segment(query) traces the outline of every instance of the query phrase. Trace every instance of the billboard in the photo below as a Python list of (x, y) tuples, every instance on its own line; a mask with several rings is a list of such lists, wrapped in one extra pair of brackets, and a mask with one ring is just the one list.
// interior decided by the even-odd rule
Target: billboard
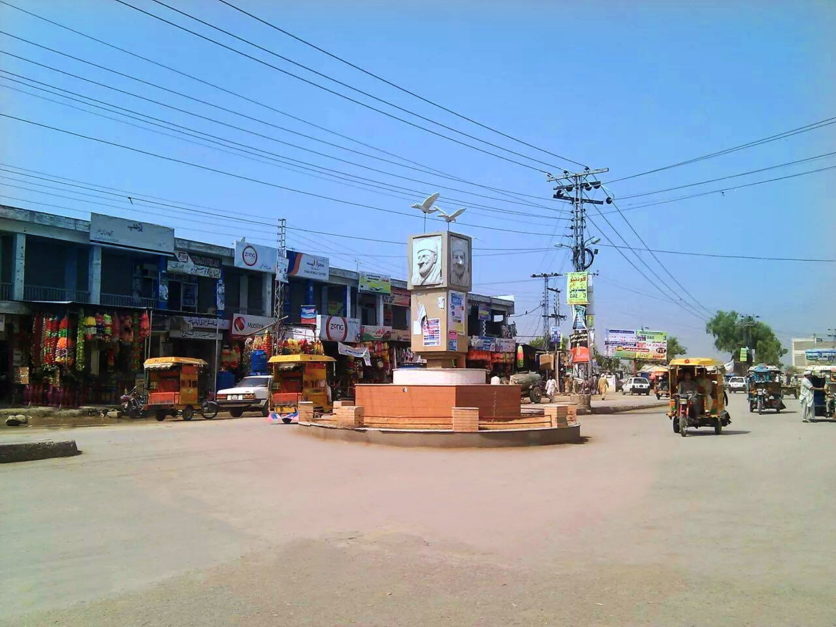
[(392, 294), (391, 277), (386, 275), (366, 273), (367, 272), (359, 272), (359, 291), (364, 293), (385, 294)]
[(278, 254), (278, 249), (247, 242), (244, 238), (235, 242), (234, 251), (234, 266), (236, 267), (263, 272), (275, 273), (277, 268)]
[(183, 251), (176, 251), (175, 258), (167, 260), (167, 269), (168, 273), (183, 274), (208, 278), (217, 279), (221, 279), (221, 265), (219, 259), (204, 256)]
[(293, 277), (313, 279), (323, 281), (328, 281), (330, 273), (329, 270), (329, 259), (326, 257), (322, 257), (294, 251), (287, 251), (288, 267), (287, 276)]
[(92, 243), (97, 243), (116, 247), (127, 248), (140, 251), (170, 253), (174, 253), (174, 230), (167, 227), (95, 213), (91, 213), (89, 238)]
[(805, 358), (809, 364), (836, 364), (836, 349), (817, 349), (813, 350), (805, 350)]
[(574, 330), (570, 337), (570, 354), (572, 363), (586, 363), (590, 362), (589, 333), (587, 330)]
[(631, 330), (609, 329), (605, 340), (606, 354), (612, 357), (624, 359), (637, 359), (655, 361), (667, 361), (667, 336), (665, 332), (645, 330)]
[(247, 336), (259, 333), (266, 330), (276, 322), (276, 318), (263, 316), (251, 315), (237, 313), (233, 315), (231, 323), (231, 336)]
[(355, 342), (359, 341), (361, 328), (360, 320), (356, 319), (336, 316), (329, 316), (319, 315), (317, 318), (317, 334), (319, 338), (326, 341), (349, 342)]
[(588, 295), (589, 287), (589, 272), (572, 272), (567, 274), (567, 304), (574, 305), (586, 305), (589, 301)]

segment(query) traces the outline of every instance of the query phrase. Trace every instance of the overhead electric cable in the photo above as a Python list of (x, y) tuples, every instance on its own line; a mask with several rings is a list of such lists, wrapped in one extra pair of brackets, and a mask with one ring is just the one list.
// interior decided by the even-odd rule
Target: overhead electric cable
[[(292, 77), (305, 83), (371, 110), (416, 128), (458, 144), (534, 171), (545, 173), (544, 170), (457, 139), (423, 126), (347, 95), (293, 73), (197, 32), (147, 11), (134, 6), (124, 0), (114, 0), (114, 1), (172, 26), (199, 38), (207, 41), (273, 69), (281, 73)], [(255, 44), (251, 44), (281, 58), (285, 58)], [(201, 22), (200, 20), (173, 8), (169, 8)], [(207, 24), (212, 28), (225, 32), (220, 28)], [(225, 33), (230, 36), (241, 39), (232, 34)], [(491, 143), (484, 140), (478, 140), (484, 143)], [(514, 152), (503, 148), (509, 152)], [(533, 161), (538, 161), (528, 157)]]
[(549, 155), (582, 167), (586, 165), (527, 142), (451, 109), (401, 86), (375, 73), (365, 69), (304, 39), (225, 0), (219, 1), (237, 11), (316, 50), (361, 72), (433, 106), (464, 120), (500, 135), (506, 138)]
[(819, 121), (766, 137), (711, 153), (631, 175), (607, 181), (606, 184), (610, 184), (643, 176), (667, 170), (723, 155), (774, 141), (802, 133), (818, 129), (836, 123), (836, 117), (830, 117)]

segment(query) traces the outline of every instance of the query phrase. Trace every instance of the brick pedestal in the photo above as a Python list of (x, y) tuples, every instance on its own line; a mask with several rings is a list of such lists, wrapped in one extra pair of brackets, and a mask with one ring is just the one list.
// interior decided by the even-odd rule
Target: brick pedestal
[(452, 407), (452, 429), (456, 432), (479, 432), (479, 407)]
[(344, 428), (355, 428), (362, 427), (364, 423), (364, 407), (343, 405), (334, 409), (334, 415), (338, 426)]
[(313, 422), (314, 418), (314, 406), (312, 402), (308, 401), (302, 401), (298, 403), (298, 422)]

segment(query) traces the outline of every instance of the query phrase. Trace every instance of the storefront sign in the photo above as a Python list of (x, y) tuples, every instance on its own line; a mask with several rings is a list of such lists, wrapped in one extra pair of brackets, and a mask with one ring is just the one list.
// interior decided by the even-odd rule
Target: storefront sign
[(386, 275), (372, 274), (364, 272), (359, 272), (359, 291), (364, 293), (389, 294), (392, 292), (391, 277)]
[(278, 252), (276, 248), (264, 246), (247, 242), (243, 238), (235, 243), (234, 267), (238, 267), (263, 272), (275, 273), (277, 266)]
[(287, 339), (292, 339), (300, 341), (305, 340), (311, 342), (315, 341), (317, 337), (314, 329), (309, 327), (297, 326), (285, 327), (284, 332), (284, 337)]
[(502, 353), (513, 353), (516, 348), (516, 340), (512, 338), (495, 338), (495, 352)]
[(392, 328), (388, 326), (363, 325), (361, 328), (361, 333), (360, 337), (361, 341), (385, 341), (391, 339)]
[(112, 246), (150, 252), (174, 253), (174, 230), (167, 227), (95, 213), (91, 213), (90, 228), (90, 242)]
[(554, 325), (550, 327), (550, 341), (552, 344), (559, 345), (561, 341), (561, 334), (560, 327)]
[(219, 279), (221, 275), (220, 260), (210, 258), (191, 254), (184, 251), (178, 251), (175, 253), (176, 259), (167, 261), (167, 270), (169, 273), (184, 274), (215, 279)]
[(365, 366), (370, 367), (371, 365), (370, 352), (368, 347), (358, 348), (348, 346), (342, 343), (338, 343), (338, 354), (363, 359)]
[(232, 318), (231, 327), (231, 336), (248, 336), (262, 332), (275, 323), (276, 319), (271, 317), (240, 314), (234, 314)]
[(408, 329), (392, 329), (390, 336), (390, 341), (405, 342), (410, 342), (411, 340), (410, 333)]
[(169, 337), (176, 339), (207, 340), (219, 340), (223, 337), (219, 331), (211, 331), (194, 329), (188, 330), (180, 330), (174, 329), (169, 332)]
[(817, 349), (813, 350), (805, 350), (805, 358), (809, 363), (824, 364), (836, 364), (836, 349)]
[(441, 320), (438, 318), (431, 318), (433, 319), (424, 318), (421, 325), (422, 331), (423, 347), (436, 347), (441, 346)]
[(356, 319), (334, 316), (327, 316), (319, 315), (317, 318), (317, 334), (319, 338), (326, 341), (349, 342), (355, 342), (359, 341), (360, 333), (360, 320)]
[(495, 338), (484, 336), (472, 336), (470, 339), (470, 347), (474, 350), (492, 352), (495, 350)]
[(405, 289), (396, 287), (391, 287), (391, 293), (387, 302), (393, 306), (406, 307), (411, 307), (411, 296), (409, 291)]
[[(178, 330), (209, 329), (213, 329), (226, 330), (230, 329), (231, 324), (229, 320), (223, 319), (205, 317), (191, 316), (173, 316), (171, 319), (171, 328)], [(163, 318), (159, 316), (155, 316), (155, 320)]]
[(578, 304), (588, 304), (588, 278), (589, 274), (586, 272), (573, 272), (567, 274), (567, 303), (571, 305)]
[(306, 324), (315, 325), (316, 323), (317, 314), (316, 307), (308, 305), (309, 306), (302, 306), (301, 311), (300, 320), (301, 324)]
[(570, 352), (572, 363), (587, 363), (590, 361), (589, 338), (589, 333), (585, 330), (581, 330), (577, 331), (574, 331), (570, 337)]
[(491, 311), (489, 306), (485, 304), (478, 304), (478, 320), (481, 321), (486, 321), (484, 322), (490, 321), (491, 315)]
[(608, 330), (605, 342), (607, 356), (624, 359), (636, 359), (662, 361), (667, 360), (667, 334), (663, 332), (643, 330)]
[(293, 251), (287, 251), (287, 258), (289, 263), (288, 272), (288, 277), (308, 278), (323, 281), (329, 280), (329, 259), (325, 257), (321, 257)]
[(223, 280), (218, 280), (216, 287), (216, 308), (218, 312), (222, 312), (225, 308), (225, 284)]
[(492, 354), (490, 351), (470, 349), (466, 355), (466, 359), (470, 361), (483, 361), (490, 362), (492, 358)]

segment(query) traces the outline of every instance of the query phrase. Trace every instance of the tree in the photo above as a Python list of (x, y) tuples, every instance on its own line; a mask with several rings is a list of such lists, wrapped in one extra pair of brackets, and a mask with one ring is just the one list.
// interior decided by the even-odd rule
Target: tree
[(706, 323), (706, 332), (712, 335), (715, 339), (714, 345), (719, 350), (729, 352), (733, 359), (738, 350), (742, 347), (749, 347), (754, 348), (757, 361), (765, 363), (779, 365), (781, 357), (787, 353), (787, 349), (783, 348), (780, 341), (769, 325), (750, 316), (743, 316), (734, 311), (719, 311)]
[(546, 343), (543, 337), (537, 337), (528, 342), (529, 345), (537, 349), (546, 349)]
[(667, 357), (669, 361), (679, 356), (686, 355), (687, 353), (687, 348), (683, 346), (675, 336), (669, 335), (667, 341)]

